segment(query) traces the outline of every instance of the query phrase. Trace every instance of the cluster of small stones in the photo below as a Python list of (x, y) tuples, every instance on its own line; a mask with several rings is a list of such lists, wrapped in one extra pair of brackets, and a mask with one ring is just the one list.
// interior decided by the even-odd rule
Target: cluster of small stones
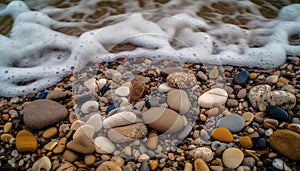
[(287, 63), (275, 69), (261, 69), (226, 66), (204, 66), (200, 64), (165, 61), (157, 62), (142, 58), (130, 59), (119, 59), (113, 62), (88, 65), (82, 72), (67, 77), (55, 86), (37, 94), (31, 94), (21, 97), (6, 98), (0, 97), (0, 128), (1, 144), (0, 155), (1, 161), (0, 170), (4, 169), (15, 168), (19, 170), (63, 170), (130, 171), (139, 170), (143, 171), (154, 170), (172, 171), (177, 170), (191, 171), (222, 170), (237, 170), (241, 171), (260, 170), (300, 170), (300, 66), (298, 57), (288, 57)]

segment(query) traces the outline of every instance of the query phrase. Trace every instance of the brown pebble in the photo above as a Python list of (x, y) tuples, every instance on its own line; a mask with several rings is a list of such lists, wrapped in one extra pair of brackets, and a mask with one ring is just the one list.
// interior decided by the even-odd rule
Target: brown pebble
[(158, 134), (155, 132), (150, 132), (147, 137), (147, 141), (146, 143), (147, 147), (153, 150), (157, 148), (158, 142)]
[(11, 131), (12, 127), (12, 122), (9, 122), (5, 123), (3, 130), (3, 133), (9, 133)]
[(63, 154), (63, 157), (65, 160), (73, 163), (74, 162), (78, 159), (78, 155), (72, 151), (68, 150), (65, 150)]
[(229, 130), (227, 128), (223, 127), (219, 127), (219, 128), (214, 129), (211, 135), (212, 138), (219, 141), (224, 142), (232, 142), (233, 140), (233, 136)]
[(84, 161), (86, 165), (91, 165), (95, 163), (96, 157), (94, 155), (90, 154), (91, 155), (87, 155), (84, 157)]
[(194, 163), (195, 171), (209, 171), (210, 170), (206, 162), (203, 160), (199, 158), (200, 159), (196, 159)]
[(66, 141), (67, 143), (67, 139), (68, 138), (64, 137), (62, 138), (58, 141), (58, 145), (56, 147), (53, 151), (53, 153), (58, 154), (58, 153), (62, 153), (65, 149)]
[(17, 134), (16, 139), (16, 147), (19, 153), (20, 152), (29, 152), (27, 153), (35, 152), (37, 149), (38, 145), (37, 140), (34, 135), (30, 132), (26, 130), (22, 130)]
[(50, 139), (56, 135), (58, 131), (59, 130), (55, 127), (51, 127), (47, 129), (43, 132), (42, 137), (46, 139)]
[(102, 163), (96, 170), (97, 171), (122, 171), (121, 167), (116, 163), (111, 161), (106, 161)]
[(242, 147), (250, 149), (251, 147), (252, 149), (253, 144), (252, 139), (248, 136), (244, 136), (240, 138), (239, 137), (239, 142)]
[(2, 134), (1, 137), (1, 141), (5, 142), (9, 142), (12, 138), (15, 138), (10, 134)]

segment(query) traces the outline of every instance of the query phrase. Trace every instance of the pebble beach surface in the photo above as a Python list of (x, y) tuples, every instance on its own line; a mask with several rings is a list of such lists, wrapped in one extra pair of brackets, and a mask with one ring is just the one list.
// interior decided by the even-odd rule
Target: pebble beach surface
[(36, 94), (29, 94), (22, 97), (0, 98), (0, 124), (1, 146), (0, 153), (1, 163), (0, 170), (28, 170), (37, 171), (46, 170), (71, 171), (75, 170), (118, 171), (150, 170), (177, 171), (236, 170), (240, 171), (261, 170), (291, 170), (295, 171), (300, 170), (300, 74), (299, 57), (288, 57), (287, 62), (275, 69), (265, 69), (227, 66), (205, 66), (201, 64), (166, 61), (154, 61), (145, 58), (127, 59), (119, 59), (113, 62), (87, 65), (81, 72), (66, 77), (54, 86)]

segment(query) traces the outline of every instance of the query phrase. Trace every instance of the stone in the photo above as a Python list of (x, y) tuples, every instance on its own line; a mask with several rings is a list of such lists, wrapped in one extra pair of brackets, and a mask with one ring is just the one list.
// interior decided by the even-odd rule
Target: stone
[(245, 112), (242, 116), (245, 121), (245, 126), (249, 125), (253, 120), (254, 118), (254, 114), (250, 112)]
[(300, 134), (300, 124), (294, 123), (290, 124), (287, 126), (287, 129), (294, 131)]
[(26, 130), (22, 130), (17, 134), (16, 139), (16, 147), (18, 151), (18, 152), (25, 153), (31, 153), (36, 151), (38, 146), (38, 144), (37, 140), (34, 135), (30, 132)]
[(151, 149), (154, 150), (157, 148), (159, 138), (157, 133), (155, 132), (150, 132), (147, 136), (146, 146)]
[(187, 73), (183, 72), (174, 72), (168, 75), (166, 80), (169, 86), (174, 88), (181, 89), (185, 89), (190, 88), (196, 85), (197, 84), (197, 80), (195, 76), (192, 74)]
[(257, 108), (261, 111), (266, 111), (268, 104), (267, 100), (265, 99), (267, 98), (266, 96), (270, 91), (271, 93), (271, 86), (266, 84), (260, 84), (262, 85), (258, 85), (251, 88), (248, 94), (248, 96), (249, 100), (253, 107)]
[(195, 160), (194, 165), (195, 171), (210, 171), (210, 170), (206, 162), (199, 158)]
[(51, 141), (45, 145), (44, 148), (46, 150), (51, 151), (55, 148), (58, 143), (57, 141)]
[(12, 127), (12, 122), (6, 122), (4, 125), (3, 129), (3, 133), (9, 133), (11, 131)]
[(130, 93), (130, 88), (126, 86), (122, 86), (118, 87), (115, 91), (115, 94), (119, 96), (124, 97), (128, 96)]
[(87, 120), (85, 124), (93, 126), (95, 132), (99, 132), (102, 128), (103, 124), (102, 122), (102, 118), (100, 114), (98, 113), (93, 114), (88, 120)]
[(282, 121), (287, 121), (289, 119), (289, 115), (286, 111), (281, 108), (277, 106), (271, 106), (269, 107), (268, 107), (267, 111), (270, 117), (271, 118), (276, 119)]
[(79, 157), (78, 154), (77, 154), (74, 152), (70, 150), (65, 150), (63, 154), (63, 158), (67, 161), (72, 162), (72, 163), (76, 161), (78, 158)]
[(276, 159), (273, 159), (272, 164), (273, 167), (279, 170), (290, 171), (293, 169), (289, 168), (289, 166), (282, 160), (278, 158), (274, 158)]
[(89, 90), (89, 91), (92, 95), (93, 94), (97, 91), (98, 87), (97, 83), (95, 78), (91, 78), (87, 80), (82, 84)]
[(190, 107), (190, 103), (189, 101), (188, 94), (183, 90), (174, 89), (169, 92), (168, 91), (167, 98), (167, 103), (169, 107), (170, 108), (174, 110), (180, 114), (185, 114), (189, 111)]
[(289, 159), (300, 161), (300, 134), (297, 133), (293, 131), (286, 129), (282, 129), (284, 130), (278, 130), (276, 131), (270, 136), (269, 141), (271, 147)]
[(235, 78), (235, 82), (238, 84), (242, 85), (246, 84), (248, 79), (250, 75), (248, 71), (246, 70), (242, 70), (240, 73), (239, 72)]
[(134, 82), (138, 82), (141, 81), (139, 82), (149, 83), (150, 82), (150, 78), (149, 77), (145, 77), (141, 75), (135, 75), (132, 81), (132, 84), (136, 83)]
[(68, 138), (64, 137), (62, 138), (58, 141), (58, 145), (53, 149), (53, 153), (56, 154), (62, 153), (65, 149), (66, 143), (67, 143), (67, 139)]
[(75, 139), (79, 137), (84, 135), (85, 136), (90, 137), (88, 138), (93, 138), (94, 134), (95, 134), (94, 127), (90, 125), (86, 124), (87, 125), (83, 125), (78, 128), (73, 135), (73, 139)]
[(175, 88), (170, 87), (167, 83), (162, 83), (164, 84), (160, 84), (158, 88), (158, 91), (162, 93), (166, 93), (174, 89)]
[(103, 120), (103, 127), (107, 129), (110, 128), (119, 127), (117, 126), (122, 126), (134, 123), (137, 121), (137, 117), (135, 113), (126, 111), (124, 112), (120, 112), (113, 115)]
[(196, 148), (189, 152), (191, 153), (189, 153), (194, 159), (198, 159), (200, 158), (207, 162), (209, 162), (213, 159), (214, 155), (211, 149), (210, 149), (206, 147), (199, 147), (197, 148)]
[(85, 124), (84, 122), (80, 120), (77, 120), (73, 122), (71, 126), (71, 130), (74, 130), (75, 131), (80, 127)]
[(5, 143), (9, 142), (13, 137), (14, 139), (13, 135), (9, 134), (4, 133), (6, 134), (1, 134), (1, 141), (5, 142)]
[(82, 113), (83, 112), (84, 114), (88, 114), (89, 113), (98, 111), (99, 107), (99, 103), (96, 101), (88, 101), (84, 103), (83, 103), (80, 109)]
[(146, 124), (151, 128), (158, 131), (163, 132), (177, 132), (183, 128), (185, 126), (186, 120), (176, 112), (173, 110), (166, 108), (156, 107), (152, 107), (147, 111), (142, 114), (145, 125)]
[(111, 161), (106, 161), (102, 163), (96, 170), (97, 171), (122, 171), (121, 167), (115, 162)]
[(158, 166), (159, 164), (157, 160), (155, 160), (151, 162), (150, 165), (150, 170), (155, 170)]
[(48, 127), (49, 126), (53, 125), (62, 121), (68, 116), (68, 112), (66, 108), (62, 105), (61, 104), (51, 100), (44, 99), (40, 99), (32, 102), (24, 106), (23, 113), (23, 117), (25, 125), (34, 130), (40, 130)]
[(227, 106), (230, 107), (236, 107), (240, 104), (239, 103), (236, 99), (228, 99), (227, 102)]
[(96, 157), (94, 155), (90, 154), (91, 155), (86, 155), (84, 158), (84, 163), (87, 165), (91, 165), (95, 163)]
[(135, 140), (138, 139), (142, 139), (146, 137), (148, 132), (147, 127), (142, 123), (136, 123), (134, 124), (128, 125), (126, 126), (116, 127), (108, 130), (107, 134), (109, 139), (114, 142), (117, 143), (122, 143)]
[(261, 137), (256, 137), (252, 138), (254, 148), (259, 149), (264, 149), (267, 145), (266, 139)]
[(219, 128), (214, 129), (211, 135), (212, 138), (219, 141), (224, 142), (232, 142), (233, 140), (233, 136), (229, 130), (227, 128), (223, 127), (219, 127)]
[(238, 98), (243, 99), (247, 96), (247, 90), (246, 89), (242, 89), (238, 92), (237, 96)]
[(278, 80), (279, 76), (280, 75), (271, 75), (266, 78), (266, 82), (273, 84), (276, 84)]
[(253, 72), (254, 73), (250, 73), (249, 78), (251, 80), (253, 80), (257, 78), (257, 73)]
[(46, 139), (50, 139), (55, 136), (58, 132), (58, 129), (55, 127), (51, 127), (47, 129), (43, 132), (42, 137)]
[(286, 110), (290, 110), (294, 108), (296, 104), (296, 96), (293, 94), (289, 92), (281, 90), (271, 91), (266, 97), (267, 102), (268, 100), (269, 105), (273, 106), (277, 106), (282, 108)]
[(232, 132), (237, 133), (235, 132), (239, 132), (244, 128), (245, 122), (245, 121), (242, 116), (241, 116), (237, 114), (231, 114), (229, 115), (228, 115), (224, 117), (217, 121), (217, 127), (224, 127), (231, 131)]
[(208, 91), (201, 95), (198, 99), (198, 105), (204, 108), (219, 107), (225, 104), (226, 100), (227, 102), (228, 95), (226, 91), (220, 88), (215, 88)]
[(101, 136), (97, 137), (94, 141), (95, 147), (96, 152), (100, 154), (106, 154), (113, 153), (115, 150), (115, 146), (108, 138)]
[(253, 143), (251, 138), (248, 136), (242, 136), (244, 137), (240, 137), (239, 140), (239, 144), (244, 148), (245, 148), (249, 149), (253, 147)]
[(129, 100), (129, 102), (137, 102), (144, 97), (147, 93), (148, 89), (145, 83), (141, 81), (135, 81), (132, 85), (130, 89), (130, 93), (128, 98)]
[(208, 76), (204, 73), (202, 71), (198, 71), (200, 72), (197, 72), (197, 80), (201, 82), (206, 82), (204, 81), (208, 80)]
[(67, 96), (67, 92), (66, 91), (58, 90), (52, 90), (48, 92), (46, 98), (46, 99), (53, 100), (61, 99)]
[(46, 156), (44, 156), (42, 157), (35, 162), (32, 166), (32, 171), (38, 171), (42, 170), (46, 171), (50, 171), (52, 166), (50, 159)]
[(90, 154), (94, 152), (95, 151), (95, 147), (94, 143), (91, 138), (86, 135), (87, 134), (82, 134), (81, 136), (77, 137), (69, 142), (67, 144), (67, 149), (69, 149), (75, 152), (77, 152), (83, 154)]
[(244, 154), (243, 153), (240, 149), (236, 148), (229, 148), (224, 151), (222, 156), (222, 160), (224, 164), (227, 168), (234, 169), (238, 167), (242, 162), (244, 158)]

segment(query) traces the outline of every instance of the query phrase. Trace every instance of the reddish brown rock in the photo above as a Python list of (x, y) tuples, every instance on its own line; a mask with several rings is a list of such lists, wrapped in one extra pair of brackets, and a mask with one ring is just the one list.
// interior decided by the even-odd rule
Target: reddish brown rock
[(140, 99), (144, 97), (147, 92), (147, 87), (145, 83), (141, 81), (137, 81), (133, 82), (131, 89), (130, 87), (129, 101), (132, 102), (136, 102), (140, 100)]

